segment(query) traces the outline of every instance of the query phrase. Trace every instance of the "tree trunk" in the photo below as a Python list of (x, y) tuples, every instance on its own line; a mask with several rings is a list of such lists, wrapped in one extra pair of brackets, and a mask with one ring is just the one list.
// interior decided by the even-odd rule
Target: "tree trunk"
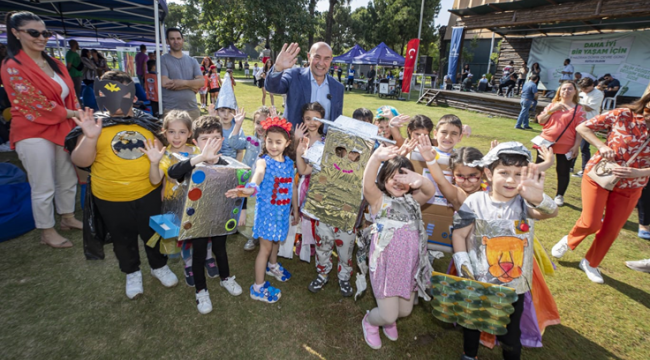
[[(313, 20), (314, 19), (315, 11), (316, 4), (318, 0), (310, 0), (309, 7), (310, 18)], [(313, 45), (314, 41), (314, 27), (310, 27), (308, 39), (308, 47), (312, 47), (310, 46)]]
[(331, 46), (332, 32), (333, 13), (335, 5), (337, 4), (338, 0), (329, 0), (329, 10), (326, 22), (326, 27), (325, 42)]

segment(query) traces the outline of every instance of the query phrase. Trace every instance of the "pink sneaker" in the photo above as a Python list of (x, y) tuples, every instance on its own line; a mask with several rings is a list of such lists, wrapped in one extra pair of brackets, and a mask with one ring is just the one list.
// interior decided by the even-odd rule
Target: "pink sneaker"
[(379, 326), (373, 326), (367, 322), (368, 312), (364, 317), (362, 321), (362, 327), (364, 335), (364, 338), (367, 344), (373, 349), (380, 349), (382, 344), (379, 333)]
[(388, 339), (392, 341), (397, 341), (398, 337), (398, 333), (396, 325), (396, 322), (391, 324), (383, 327), (383, 332)]

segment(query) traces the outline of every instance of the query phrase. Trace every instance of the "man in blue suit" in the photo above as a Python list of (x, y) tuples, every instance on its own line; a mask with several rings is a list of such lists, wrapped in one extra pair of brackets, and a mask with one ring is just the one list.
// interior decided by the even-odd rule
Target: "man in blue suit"
[(310, 64), (308, 68), (293, 68), (300, 50), (298, 43), (284, 44), (282, 50), (278, 55), (274, 66), (268, 71), (265, 82), (265, 88), (268, 92), (287, 95), (285, 113), (286, 119), (295, 126), (302, 123), (302, 107), (306, 104), (317, 101), (325, 108), (325, 119), (334, 120), (342, 114), (344, 89), (342, 84), (328, 74), (333, 57), (331, 47), (323, 42), (318, 42), (312, 46), (308, 55)]

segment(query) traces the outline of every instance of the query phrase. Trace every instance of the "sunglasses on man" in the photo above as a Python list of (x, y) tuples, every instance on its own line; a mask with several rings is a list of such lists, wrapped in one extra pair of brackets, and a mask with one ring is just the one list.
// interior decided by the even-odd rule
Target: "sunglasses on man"
[(40, 31), (33, 29), (18, 29), (18, 31), (27, 33), (28, 34), (33, 38), (37, 38), (42, 35), (45, 39), (46, 39), (50, 38), (53, 34), (51, 31), (47, 30)]

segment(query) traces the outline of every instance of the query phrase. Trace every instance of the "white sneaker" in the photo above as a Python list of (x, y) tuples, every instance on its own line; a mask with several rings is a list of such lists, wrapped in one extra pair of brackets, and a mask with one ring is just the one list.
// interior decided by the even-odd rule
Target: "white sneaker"
[(592, 282), (600, 284), (604, 283), (604, 281), (600, 272), (597, 268), (591, 267), (588, 260), (584, 259), (582, 259), (579, 265), (580, 268), (585, 272), (587, 276)]
[(554, 201), (558, 207), (560, 207), (564, 205), (564, 197), (561, 195), (557, 195), (554, 199)]
[(133, 299), (142, 294), (143, 294), (142, 274), (140, 270), (126, 275), (126, 294), (129, 299)]
[(645, 260), (631, 261), (626, 261), (626, 266), (631, 269), (642, 272), (650, 273), (650, 259), (643, 259)]
[(231, 276), (224, 280), (219, 283), (222, 287), (226, 288), (229, 293), (234, 296), (238, 296), (242, 293), (242, 289), (240, 285), (235, 281), (235, 276)]
[(554, 245), (551, 252), (553, 257), (558, 258), (562, 258), (569, 249), (568, 242), (568, 235), (562, 238), (556, 245)]
[(213, 308), (212, 309), (212, 304), (210, 299), (208, 290), (207, 289), (203, 289), (198, 293), (196, 293), (196, 299), (197, 307), (198, 311), (202, 314), (207, 314), (211, 312)]
[(177, 276), (173, 273), (167, 265), (166, 265), (161, 268), (157, 269), (151, 269), (151, 274), (161, 282), (163, 286), (168, 287), (172, 287), (178, 284), (178, 280)]

